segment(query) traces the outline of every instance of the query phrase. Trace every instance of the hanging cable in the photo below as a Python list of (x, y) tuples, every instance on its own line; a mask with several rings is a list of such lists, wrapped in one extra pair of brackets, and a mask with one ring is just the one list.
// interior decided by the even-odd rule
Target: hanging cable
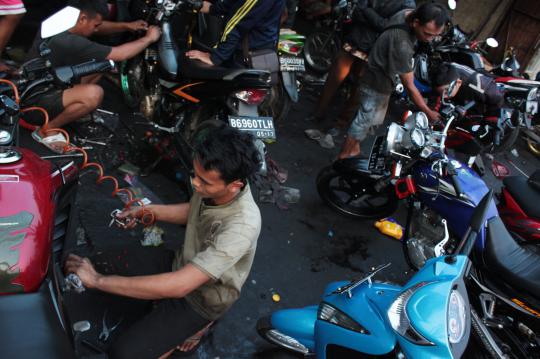
[[(62, 133), (66, 139), (66, 145), (62, 148), (63, 153), (74, 152), (80, 152), (83, 156), (83, 161), (80, 166), (80, 170), (93, 168), (97, 171), (98, 177), (95, 183), (100, 184), (106, 181), (112, 182), (113, 186), (112, 196), (115, 196), (121, 199), (119, 195), (121, 193), (127, 195), (127, 200), (123, 210), (129, 210), (134, 204), (138, 204), (141, 208), (139, 215), (139, 220), (145, 227), (152, 225), (155, 221), (155, 216), (152, 212), (145, 208), (144, 203), (142, 199), (136, 198), (132, 190), (125, 188), (120, 188), (118, 180), (114, 177), (109, 175), (105, 175), (103, 167), (98, 163), (89, 161), (87, 152), (82, 148), (70, 144), (70, 138), (68, 132), (59, 128), (49, 128), (49, 116), (46, 110), (41, 107), (33, 106), (19, 110), (22, 113), (37, 111), (43, 114), (43, 124), (40, 129), (39, 127), (28, 123), (21, 118), (20, 121), (21, 126), (30, 130), (40, 130), (41, 134), (58, 133)], [(20, 103), (19, 91), (13, 82), (5, 79), (0, 79), (0, 83), (5, 83), (12, 87), (16, 103)]]

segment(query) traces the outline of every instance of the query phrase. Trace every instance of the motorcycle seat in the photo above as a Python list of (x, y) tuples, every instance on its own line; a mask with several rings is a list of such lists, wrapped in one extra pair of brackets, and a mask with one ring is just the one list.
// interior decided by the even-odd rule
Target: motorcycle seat
[(518, 244), (506, 229), (500, 217), (496, 217), (489, 220), (486, 238), (486, 246), (484, 252), (484, 259), (489, 270), (496, 275), (504, 279), (506, 283), (523, 291), (529, 292), (537, 298), (540, 298), (540, 256), (536, 253)]
[(522, 176), (511, 176), (506, 178), (502, 181), (505, 187), (527, 215), (535, 218), (540, 219), (540, 206), (538, 205), (540, 202), (540, 191), (531, 184), (527, 179)]
[(0, 338), (0, 351), (3, 358), (48, 358), (52, 359), (63, 358), (74, 358), (73, 351), (68, 336), (61, 325), (54, 308), (48, 286), (45, 282), (36, 293), (26, 293), (0, 296), (0, 330), (2, 334)]
[(211, 65), (209, 65), (198, 60), (189, 59), (181, 53), (180, 57), (181, 59), (178, 74), (179, 78), (187, 78), (195, 80), (209, 80), (232, 81), (236, 80), (240, 77), (246, 75), (257, 77), (261, 77), (270, 76), (269, 72), (260, 70), (236, 68), (229, 68)]

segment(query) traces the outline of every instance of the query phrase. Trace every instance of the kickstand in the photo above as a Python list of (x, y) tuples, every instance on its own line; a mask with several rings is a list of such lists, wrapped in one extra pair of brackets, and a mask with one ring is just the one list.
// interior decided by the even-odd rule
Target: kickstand
[(163, 159), (163, 156), (161, 155), (158, 157), (157, 157), (155, 161), (141, 171), (140, 175), (143, 177), (148, 176), (156, 167)]

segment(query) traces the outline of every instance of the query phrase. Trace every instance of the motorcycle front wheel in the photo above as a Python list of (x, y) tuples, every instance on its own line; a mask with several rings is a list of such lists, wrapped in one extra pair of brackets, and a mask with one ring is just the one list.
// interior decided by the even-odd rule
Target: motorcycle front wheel
[(397, 209), (398, 201), (392, 186), (388, 186), (379, 192), (374, 189), (375, 179), (369, 177), (356, 174), (341, 174), (334, 170), (331, 165), (321, 170), (317, 178), (317, 188), (319, 195), (324, 202), (337, 211), (341, 213), (352, 217), (365, 219), (386, 217), (391, 214)]
[(329, 71), (333, 60), (339, 51), (341, 46), (341, 42), (334, 32), (324, 32), (315, 32), (307, 37), (304, 47), (304, 55), (306, 62), (310, 68), (320, 73), (325, 73)]

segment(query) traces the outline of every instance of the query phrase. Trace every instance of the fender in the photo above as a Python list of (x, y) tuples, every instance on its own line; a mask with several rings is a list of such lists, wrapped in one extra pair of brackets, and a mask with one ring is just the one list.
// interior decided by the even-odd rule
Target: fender
[(282, 71), (280, 72), (281, 76), (283, 85), (289, 97), (293, 102), (297, 103), (299, 99), (299, 93), (296, 79), (296, 75), (295, 72), (287, 71)]
[(291, 309), (285, 309), (274, 312), (271, 316), (271, 325), (280, 332), (294, 338), (304, 345), (312, 352), (315, 350), (315, 343), (314, 330), (317, 317), (318, 306), (316, 305), (301, 308)]
[[(340, 310), (369, 332), (366, 335), (317, 319), (315, 326), (315, 335), (317, 339), (316, 351), (318, 358), (326, 358), (326, 349), (328, 345), (340, 345), (364, 353), (372, 355), (383, 355), (392, 351), (396, 344), (396, 334), (384, 318), (388, 308), (402, 289), (398, 286), (375, 282), (370, 285), (364, 284), (355, 290), (354, 295), (350, 298), (346, 295), (333, 294), (324, 296), (323, 301)], [(348, 282), (331, 284), (334, 289)], [(330, 286), (326, 292), (330, 292)]]

